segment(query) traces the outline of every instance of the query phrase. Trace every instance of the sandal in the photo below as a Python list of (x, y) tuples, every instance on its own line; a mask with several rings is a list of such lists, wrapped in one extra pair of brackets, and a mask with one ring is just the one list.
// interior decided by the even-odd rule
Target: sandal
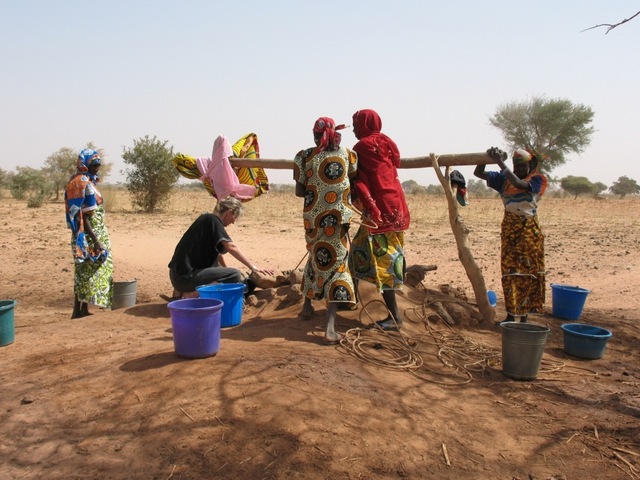
[(171, 297), (167, 295), (161, 294), (160, 297), (161, 298), (167, 302), (171, 302), (173, 301), (182, 299), (182, 296), (178, 297)]
[(385, 331), (399, 331), (402, 325), (402, 321), (396, 322), (390, 318), (376, 322), (371, 328), (375, 328), (377, 327)]

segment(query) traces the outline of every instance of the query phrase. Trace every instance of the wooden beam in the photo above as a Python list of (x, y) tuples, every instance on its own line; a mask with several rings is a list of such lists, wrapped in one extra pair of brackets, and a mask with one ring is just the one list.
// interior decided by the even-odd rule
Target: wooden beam
[[(438, 164), (441, 166), (466, 166), (484, 164), (493, 164), (497, 163), (485, 153), (466, 153), (462, 154), (444, 154), (438, 156)], [(263, 158), (257, 159), (251, 159), (231, 157), (230, 162), (231, 166), (235, 168), (248, 167), (259, 167), (265, 169), (293, 169), (293, 159), (267, 159)], [(400, 169), (433, 167), (431, 155), (426, 157), (400, 158)]]

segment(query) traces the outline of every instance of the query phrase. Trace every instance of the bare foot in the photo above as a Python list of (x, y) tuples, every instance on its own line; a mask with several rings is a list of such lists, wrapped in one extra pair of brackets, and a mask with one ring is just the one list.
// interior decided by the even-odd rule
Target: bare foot
[(323, 339), (323, 343), (326, 345), (334, 345), (339, 344), (344, 335), (341, 334), (337, 332), (333, 331), (334, 332), (326, 332), (325, 335)]

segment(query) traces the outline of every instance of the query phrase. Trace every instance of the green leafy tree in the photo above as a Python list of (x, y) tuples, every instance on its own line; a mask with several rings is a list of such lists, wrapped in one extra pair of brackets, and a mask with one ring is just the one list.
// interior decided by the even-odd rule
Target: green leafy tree
[(560, 179), (560, 184), (562, 189), (567, 192), (574, 195), (574, 199), (581, 194), (590, 194), (595, 192), (595, 187), (593, 183), (589, 181), (587, 177), (568, 176)]
[(53, 189), (53, 185), (44, 169), (37, 169), (30, 167), (17, 166), (17, 171), (11, 179), (11, 193), (13, 197), (19, 200), (27, 199), (27, 206), (30, 208), (36, 208), (41, 206), (43, 202), (51, 196)]
[(414, 193), (415, 189), (416, 189), (420, 186), (419, 185), (415, 180), (411, 179), (401, 183), (404, 193), (409, 194)]
[(45, 162), (44, 170), (47, 174), (52, 184), (55, 195), (55, 200), (59, 200), (59, 193), (65, 186), (71, 176), (76, 170), (77, 160), (79, 152), (67, 147), (62, 147), (57, 151), (48, 156)]
[(542, 168), (546, 173), (567, 162), (565, 155), (569, 153), (580, 153), (589, 145), (594, 128), (591, 124), (594, 114), (590, 107), (573, 103), (565, 99), (549, 99), (544, 96), (537, 96), (526, 102), (512, 102), (504, 104), (498, 107), (495, 114), (489, 120), (492, 125), (502, 131), (503, 136), (511, 149), (526, 147), (548, 155), (549, 159), (543, 163)]
[(640, 187), (636, 181), (626, 176), (622, 176), (610, 187), (610, 191), (616, 195), (620, 195), (622, 199), (628, 194), (636, 194), (640, 193)]
[[(106, 155), (103, 148), (98, 148), (94, 145), (93, 141), (88, 141), (84, 148), (92, 149), (98, 152), (102, 160), (99, 172), (100, 181), (104, 181), (110, 173), (112, 169), (112, 163), (106, 160)], [(76, 155), (76, 159), (80, 152), (78, 151)]]
[(597, 182), (593, 184), (594, 186), (594, 190), (593, 192), (595, 196), (597, 196), (608, 189), (607, 185), (601, 182)]
[(125, 148), (122, 156), (125, 163), (131, 167), (125, 170), (126, 180), (125, 184), (132, 198), (133, 204), (139, 207), (145, 212), (152, 213), (165, 204), (169, 197), (169, 193), (178, 180), (179, 174), (173, 165), (173, 147), (167, 147), (168, 140), (163, 142), (154, 137), (150, 139), (148, 135), (143, 138), (134, 141), (134, 147), (129, 149)]
[(0, 169), (0, 188), (8, 188), (10, 185), (10, 180), (12, 175), (13, 174), (9, 172), (2, 169)]
[(10, 181), (13, 174), (9, 172), (2, 169), (0, 169), (0, 198), (2, 198), (3, 194), (2, 190), (7, 189), (5, 188), (10, 188)]
[[(55, 200), (59, 200), (60, 191), (63, 190), (70, 178), (77, 170), (77, 161), (80, 150), (75, 150), (68, 147), (63, 147), (46, 158), (44, 169), (52, 182), (55, 195)], [(104, 150), (96, 147), (92, 142), (88, 142), (84, 148), (89, 148), (97, 151), (102, 159), (99, 175), (101, 179), (106, 178), (111, 170), (111, 164), (105, 160)]]

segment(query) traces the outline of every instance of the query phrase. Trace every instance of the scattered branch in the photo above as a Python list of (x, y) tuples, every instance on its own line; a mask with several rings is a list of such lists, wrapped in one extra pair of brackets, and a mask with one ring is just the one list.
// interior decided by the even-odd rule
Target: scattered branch
[(633, 19), (639, 15), (640, 15), (640, 11), (637, 12), (637, 13), (630, 17), (618, 23), (614, 24), (601, 24), (595, 25), (591, 27), (581, 31), (582, 34), (582, 32), (601, 27), (608, 27), (605, 33), (605, 36), (610, 31), (615, 28), (623, 24), (628, 22)]
[(195, 421), (180, 405), (179, 408), (191, 421)]
[(443, 455), (445, 459), (447, 466), (451, 466), (451, 463), (448, 454), (447, 448), (445, 444), (443, 442), (442, 445), (442, 449)]

